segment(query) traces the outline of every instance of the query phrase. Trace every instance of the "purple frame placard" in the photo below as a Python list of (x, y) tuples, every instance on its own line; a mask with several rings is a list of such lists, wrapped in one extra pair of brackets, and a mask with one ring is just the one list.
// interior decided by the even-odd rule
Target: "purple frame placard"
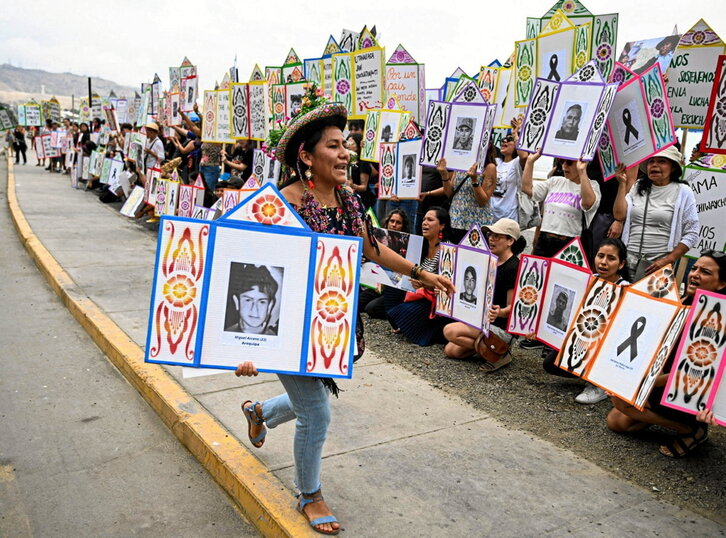
[[(726, 321), (722, 321), (718, 327), (713, 327), (714, 321), (711, 317), (716, 309), (720, 315), (720, 307), (726, 305), (726, 297), (717, 293), (701, 290), (697, 290), (685, 324), (672, 368), (665, 387), (661, 401), (662, 405), (695, 415), (700, 409), (711, 409), (714, 401), (720, 389), (726, 366)], [(712, 369), (713, 378), (705, 388), (689, 395), (689, 399), (694, 398), (693, 408), (674, 402), (678, 397), (678, 393), (687, 389), (687, 383), (680, 384), (679, 379), (683, 376), (688, 377), (688, 370), (694, 368), (686, 356), (691, 354), (703, 361), (710, 357), (712, 365), (695, 365), (706, 374)], [(709, 333), (716, 332), (705, 337), (700, 332), (708, 322)], [(705, 378), (696, 374), (701, 380)], [(705, 312), (708, 307), (709, 312)]]
[[(447, 158), (445, 153), (450, 127), (450, 122), (452, 115), (451, 110), (453, 106), (462, 107), (460, 106), (486, 108), (494, 105), (490, 105), (478, 103), (452, 102), (437, 100), (432, 100), (428, 103), (440, 103), (448, 106), (447, 115), (446, 128), (443, 134), (442, 147), (440, 158)], [(474, 162), (478, 161), (481, 142), (486, 124), (482, 129), (481, 134), (478, 138), (473, 140), (472, 146), (477, 148)], [(419, 161), (419, 165), (431, 168), (435, 168), (436, 164), (428, 164), (423, 162), (423, 150)], [(427, 123), (425, 133), (422, 144), (424, 148), (429, 131), (428, 124), (428, 112), (427, 115)], [(468, 171), (468, 167), (466, 168), (448, 167), (448, 170), (464, 172)], [(486, 112), (483, 119), (486, 120)]]
[[(546, 306), (545, 301), (554, 266), (560, 266), (573, 271), (587, 275), (588, 281), (580, 297), (576, 297), (572, 307), (578, 308), (582, 301), (586, 296), (592, 276), (592, 272), (585, 268), (560, 259), (553, 258), (549, 258), (550, 263), (547, 269), (547, 273), (544, 285), (542, 291), (541, 306), (536, 323), (536, 339), (551, 348), (559, 351), (560, 347), (558, 347), (553, 343), (544, 339), (540, 334), (542, 327), (542, 317)], [(563, 343), (566, 338), (570, 328), (572, 321), (570, 321), (564, 330), (564, 334), (562, 337)], [(572, 315), (572, 320), (577, 320), (577, 311)]]
[[(488, 335), (488, 327), (484, 330), (485, 321), (488, 316), (489, 311), (492, 305), (486, 305), (487, 296), (486, 291), (487, 284), (489, 280), (489, 272), (490, 266), (488, 259), (486, 264), (479, 267), (484, 270), (484, 274), (481, 280), (484, 291), (484, 299), (481, 323), (477, 326), (467, 321), (453, 316), (454, 307), (451, 301), (451, 314), (439, 310), (437, 305), (436, 313), (465, 324), (473, 328), (484, 331)], [(453, 272), (451, 280), (455, 287), (457, 287), (455, 279), (457, 272), (456, 270), (459, 259), (459, 250), (468, 250), (487, 257), (498, 259), (495, 255), (485, 250), (463, 245), (445, 244), (448, 246), (453, 247), (454, 251)], [(441, 272), (441, 259), (439, 265), (439, 272)]]
[[(594, 82), (564, 81), (559, 83), (560, 88), (557, 93), (554, 104), (552, 106), (550, 115), (548, 119), (549, 120), (542, 139), (542, 155), (550, 156), (556, 158), (572, 160), (573, 156), (563, 156), (552, 152), (548, 152), (544, 144), (548, 139), (552, 126), (554, 114), (552, 114), (559, 104), (562, 93), (562, 88), (566, 86), (598, 86), (602, 88), (600, 95), (594, 109), (597, 112), (604, 97), (605, 91), (608, 85), (607, 83)], [(593, 114), (591, 121), (587, 129), (588, 134), (585, 138), (583, 142), (580, 154), (581, 159), (589, 161), (593, 160), (594, 156), (588, 159), (584, 159), (582, 154), (588, 145), (588, 141), (591, 135), (591, 131), (597, 114)], [(530, 153), (536, 152), (521, 147), (520, 142), (523, 139), (519, 138), (516, 149)], [(528, 105), (524, 123), (528, 121), (532, 109)], [(538, 80), (543, 80), (551, 83), (552, 81), (538, 76), (535, 86)]]

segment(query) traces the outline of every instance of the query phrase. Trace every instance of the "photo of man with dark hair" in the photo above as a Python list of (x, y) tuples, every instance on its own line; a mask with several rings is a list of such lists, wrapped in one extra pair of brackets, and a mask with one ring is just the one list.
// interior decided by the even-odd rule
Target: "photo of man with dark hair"
[(561, 122), (561, 126), (555, 135), (555, 139), (570, 141), (573, 141), (577, 140), (579, 133), (579, 126), (583, 111), (581, 104), (573, 104), (567, 108)]
[(457, 122), (454, 136), (453, 149), (467, 151), (471, 151), (473, 144), (473, 135), (476, 118), (457, 118)]
[[(273, 319), (272, 312), (278, 302), (278, 294), (281, 286), (273, 276), (271, 270), (267, 266), (232, 262), (230, 270), (226, 319), (230, 321), (234, 320), (233, 324), (226, 327), (224, 331), (251, 334), (278, 335), (278, 319)], [(283, 268), (272, 267), (274, 271), (282, 275)]]
[(464, 272), (464, 290), (459, 294), (459, 298), (461, 301), (470, 305), (477, 305), (477, 299), (475, 293), (476, 292), (477, 276), (476, 271), (473, 266), (467, 266)]

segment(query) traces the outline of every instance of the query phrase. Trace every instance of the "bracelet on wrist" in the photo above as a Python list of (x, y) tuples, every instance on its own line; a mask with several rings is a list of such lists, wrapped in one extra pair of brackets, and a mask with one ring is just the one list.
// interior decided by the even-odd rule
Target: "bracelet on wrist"
[(410, 278), (416, 280), (418, 280), (422, 271), (421, 267), (417, 264), (414, 264), (410, 272)]

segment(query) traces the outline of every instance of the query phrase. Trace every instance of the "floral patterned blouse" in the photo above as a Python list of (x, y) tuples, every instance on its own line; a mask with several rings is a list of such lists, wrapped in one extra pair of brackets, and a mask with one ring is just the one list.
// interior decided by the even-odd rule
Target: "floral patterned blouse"
[(461, 181), (465, 181), (463, 185), (455, 194), (451, 202), (449, 211), (453, 228), (468, 230), (475, 224), (482, 226), (493, 224), (493, 216), (490, 207), (488, 203), (483, 207), (479, 205), (474, 195), (473, 188), (470, 181), (466, 178), (466, 174), (462, 173), (457, 173), (453, 181), (455, 186), (459, 185)]

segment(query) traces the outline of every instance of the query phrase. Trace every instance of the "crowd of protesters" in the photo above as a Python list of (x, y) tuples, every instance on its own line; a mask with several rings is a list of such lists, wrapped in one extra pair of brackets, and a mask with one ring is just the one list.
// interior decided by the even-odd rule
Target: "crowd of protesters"
[[(377, 216), (385, 229), (422, 234), (424, 246), (419, 264), (428, 271), (438, 272), (441, 242), (458, 242), (473, 223), (480, 226), (499, 261), (492, 309), (489, 314), (493, 329), (491, 338), (464, 324), (431, 313), (435, 296), (421, 287), (415, 295), (391, 288), (361, 291), (360, 312), (390, 320), (391, 330), (415, 345), (444, 344), (443, 353), (448, 359), (480, 359), (482, 372), (491, 373), (512, 362), (510, 350), (518, 339), (506, 333), (506, 320), (512, 305), (519, 254), (526, 249), (519, 205), (522, 194), (538, 207), (542, 217), (531, 246), (533, 254), (551, 257), (575, 237), (580, 237), (597, 276), (618, 284), (628, 284), (669, 264), (679, 263), (685, 253), (696, 245), (699, 225), (694, 196), (683, 180), (684, 160), (676, 144), (628, 171), (620, 167), (614, 180), (605, 182), (597, 158), (589, 163), (556, 158), (546, 180), (534, 181), (534, 165), (541, 153), (528, 154), (515, 150), (522, 118), (515, 119), (498, 147), (491, 145), (483, 169), (473, 166), (467, 173), (451, 173), (442, 159), (437, 168), (424, 168), (419, 200), (377, 200), (378, 164), (360, 160), (363, 122), (349, 120), (344, 137), (351, 157), (347, 187), (361, 197), (362, 206)], [(213, 207), (227, 189), (241, 189), (252, 174), (256, 141), (240, 140), (231, 145), (202, 142), (202, 120), (195, 106), (195, 112), (181, 114), (183, 125), (173, 126), (151, 122), (143, 125), (120, 124), (118, 132), (109, 132), (103, 119), (95, 118), (90, 123), (48, 120), (42, 128), (19, 126), (5, 136), (18, 164), (26, 164), (29, 147), (38, 153), (37, 165), (52, 173), (71, 174), (81, 158), (101, 149), (105, 157), (122, 159), (128, 185), (145, 187), (148, 169), (162, 169), (162, 178), (174, 176), (182, 183), (204, 185), (204, 206)], [(707, 439), (707, 426), (695, 417), (660, 407), (654, 398), (643, 413), (614, 397), (608, 427), (617, 432), (633, 431), (655, 424), (668, 427), (678, 433), (671, 444), (661, 447), (662, 454), (679, 457), (689, 453)], [(705, 251), (685, 277), (685, 303), (690, 301), (697, 288), (726, 293), (726, 260), (721, 252)], [(93, 173), (79, 182), (97, 191), (102, 202), (123, 201), (129, 190), (101, 182)], [(557, 375), (568, 375), (553, 363), (558, 352), (525, 337), (518, 344), (525, 349), (541, 348), (544, 371)], [(133, 159), (124, 151), (132, 132), (142, 132), (146, 137), (141, 159)], [(608, 398), (607, 392), (588, 384), (575, 401), (593, 405)], [(44, 158), (38, 138), (50, 134), (58, 151), (55, 156)], [(154, 218), (153, 208), (141, 209), (136, 216)], [(277, 183), (281, 188), (289, 178), (284, 168)], [(712, 416), (702, 413), (699, 418), (713, 423)], [(663, 392), (664, 376), (655, 390)], [(698, 165), (699, 153), (690, 159)]]

